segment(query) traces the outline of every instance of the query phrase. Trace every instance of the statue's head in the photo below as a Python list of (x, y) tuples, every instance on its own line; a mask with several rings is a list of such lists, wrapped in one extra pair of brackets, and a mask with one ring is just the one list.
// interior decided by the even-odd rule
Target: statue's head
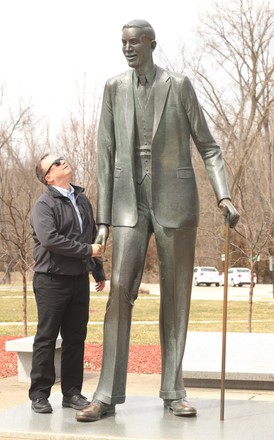
[(122, 29), (122, 49), (125, 56), (127, 60), (129, 66), (133, 68), (138, 69), (146, 70), (146, 67), (153, 65), (152, 58), (152, 54), (156, 46), (155, 36), (155, 32), (151, 25), (147, 21), (140, 19), (134, 19), (125, 24)]

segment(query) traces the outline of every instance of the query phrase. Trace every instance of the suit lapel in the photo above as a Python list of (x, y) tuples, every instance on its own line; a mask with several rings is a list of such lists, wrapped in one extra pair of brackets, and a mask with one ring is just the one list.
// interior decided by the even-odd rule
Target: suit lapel
[(133, 87), (132, 83), (133, 79), (133, 70), (130, 70), (125, 73), (123, 80), (121, 84), (121, 105), (123, 109), (124, 113), (124, 118), (125, 118), (128, 136), (129, 141), (133, 148), (134, 123), (134, 102)]
[(167, 72), (161, 68), (157, 66), (157, 70), (156, 75), (154, 87), (155, 87), (154, 96), (154, 118), (152, 138), (153, 139), (158, 128), (164, 107), (170, 87), (170, 78)]
[[(121, 104), (124, 110), (124, 115), (126, 122), (128, 137), (132, 150), (134, 147), (134, 113), (135, 115), (134, 106), (133, 81), (133, 70), (128, 70), (124, 75), (124, 77), (120, 85), (121, 91)], [(167, 72), (161, 68), (157, 66), (157, 69), (154, 87), (155, 87), (154, 96), (154, 118), (152, 140), (158, 128), (164, 107), (170, 87), (170, 78)]]

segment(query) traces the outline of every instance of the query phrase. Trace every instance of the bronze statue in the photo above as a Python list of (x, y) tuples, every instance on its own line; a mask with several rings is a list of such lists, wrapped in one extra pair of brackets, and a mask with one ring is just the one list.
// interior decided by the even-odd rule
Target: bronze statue
[(154, 64), (153, 53), (156, 46), (154, 29), (145, 20), (133, 20), (124, 26), (122, 32), (122, 50), (131, 69), (107, 81), (105, 87), (98, 136), (98, 161), (97, 165), (98, 189), (97, 223), (98, 231), (96, 242), (105, 246), (108, 238), (109, 226), (112, 225), (113, 245), (111, 288), (105, 316), (103, 362), (100, 378), (92, 403), (76, 415), (77, 421), (95, 421), (107, 414), (114, 414), (116, 404), (125, 402), (125, 394), (132, 311), (141, 281), (150, 236), (154, 233), (157, 247), (160, 275), (160, 336), (162, 359), (162, 374), (160, 396), (164, 402), (164, 407), (170, 409), (177, 416), (196, 416), (196, 410), (187, 400), (182, 374), (182, 364), (187, 333), (192, 284), (196, 234), (199, 218), (199, 203), (191, 156), (191, 138), (193, 139), (202, 158), (219, 206), (229, 217), (230, 227), (234, 227), (240, 217), (230, 200), (221, 151), (211, 134), (191, 83), (186, 76), (169, 72)]

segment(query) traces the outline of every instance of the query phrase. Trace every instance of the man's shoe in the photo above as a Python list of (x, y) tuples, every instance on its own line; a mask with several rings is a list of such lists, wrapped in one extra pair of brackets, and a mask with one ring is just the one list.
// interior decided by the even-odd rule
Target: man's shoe
[(37, 399), (32, 401), (32, 403), (31, 407), (34, 412), (39, 413), (52, 413), (52, 407), (49, 402), (47, 398), (37, 398)]
[(196, 416), (197, 414), (197, 410), (192, 406), (189, 403), (186, 399), (182, 398), (183, 399), (173, 400), (167, 400), (169, 399), (164, 400), (164, 408), (173, 411), (173, 414), (177, 416)]
[(63, 396), (62, 405), (63, 407), (72, 408), (78, 410), (84, 409), (86, 407), (90, 404), (90, 401), (87, 400), (87, 398), (80, 394), (76, 394), (78, 395), (68, 396)]
[(85, 408), (81, 411), (76, 412), (76, 420), (82, 422), (90, 422), (100, 420), (103, 416), (107, 415), (111, 415), (115, 413), (115, 405), (106, 404), (96, 399), (92, 401), (90, 405)]

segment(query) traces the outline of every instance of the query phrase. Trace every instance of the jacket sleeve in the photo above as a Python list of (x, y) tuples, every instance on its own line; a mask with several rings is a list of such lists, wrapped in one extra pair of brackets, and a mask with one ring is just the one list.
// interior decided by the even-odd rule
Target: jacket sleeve
[(37, 239), (44, 248), (54, 253), (66, 256), (70, 256), (75, 258), (84, 259), (89, 258), (92, 254), (92, 249), (91, 244), (85, 243), (70, 239), (59, 233), (56, 227), (56, 221), (53, 209), (43, 200), (38, 200), (33, 208), (31, 218), (31, 223), (34, 233), (34, 240), (36, 235)]
[(115, 136), (113, 112), (113, 102), (110, 83), (108, 81), (105, 86), (104, 90), (101, 113), (98, 131), (98, 136), (97, 171), (97, 215), (96, 224), (105, 224), (110, 225), (112, 221), (111, 217), (112, 207), (113, 185), (114, 162), (115, 152)]
[[(103, 267), (102, 261), (99, 259), (95, 257), (91, 257), (88, 262), (88, 271), (92, 273), (94, 280), (97, 282), (106, 280), (105, 273)], [(93, 219), (92, 238), (92, 243), (94, 243), (96, 238), (97, 232), (97, 228), (95, 223)], [(91, 204), (89, 203), (91, 214), (92, 220), (93, 218), (93, 209)]]
[(197, 148), (204, 162), (207, 173), (218, 202), (224, 198), (230, 198), (230, 193), (228, 188), (227, 181), (222, 153), (220, 146), (217, 144), (210, 131), (202, 109), (199, 103), (194, 89), (188, 77), (185, 77), (183, 82), (182, 91), (182, 100), (188, 117), (191, 134)]
[(104, 271), (102, 262), (98, 259), (97, 258), (93, 258), (93, 263), (91, 271), (92, 275), (96, 282), (102, 281), (106, 280), (105, 272)]

